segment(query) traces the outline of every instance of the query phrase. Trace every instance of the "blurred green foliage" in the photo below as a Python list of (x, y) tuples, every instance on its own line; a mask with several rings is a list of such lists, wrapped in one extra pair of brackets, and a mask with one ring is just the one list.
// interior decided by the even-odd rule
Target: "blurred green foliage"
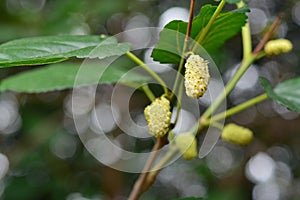
[[(10, 171), (8, 175), (0, 186), (0, 199), (7, 200), (29, 199), (34, 200), (74, 199), (78, 193), (88, 199), (126, 199), (136, 178), (137, 174), (119, 172), (102, 165), (87, 152), (76, 134), (71, 133), (64, 127), (67, 120), (64, 117), (64, 101), (69, 91), (35, 95), (15, 94), (20, 105), (19, 110), (22, 120), (22, 126), (17, 132), (7, 135), (0, 135), (0, 151), (9, 157), (10, 163)], [(174, 1), (170, 0), (117, 0), (113, 1), (101, 0), (97, 1), (89, 0), (42, 0), (38, 1), (22, 0), (1, 0), (0, 5), (0, 43), (19, 38), (33, 36), (71, 34), (107, 34), (112, 35), (124, 30), (124, 26), (130, 17), (138, 13), (143, 13), (151, 19), (151, 25), (156, 26), (161, 13), (170, 7), (177, 6), (188, 8), (189, 2), (185, 0)], [(294, 183), (299, 183), (300, 169), (299, 161), (300, 157), (300, 139), (299, 132), (300, 128), (299, 117), (288, 121), (275, 114), (268, 118), (264, 116), (262, 111), (258, 111), (255, 120), (246, 125), (253, 128), (257, 138), (250, 146), (243, 150), (237, 149), (244, 153), (243, 161), (234, 169), (222, 175), (215, 174), (208, 166), (204, 159), (187, 162), (192, 172), (179, 171), (175, 176), (179, 177), (191, 173), (193, 177), (197, 177), (205, 187), (204, 199), (213, 200), (241, 200), (252, 199), (253, 184), (247, 180), (244, 174), (244, 170), (247, 160), (257, 152), (266, 150), (273, 145), (282, 145), (290, 149), (293, 155), (288, 163), (292, 171)], [(280, 64), (279, 71), (275, 76), (283, 79), (287, 76), (299, 75), (299, 32), (300, 28), (293, 21), (289, 14), (296, 1), (285, 1), (285, 3), (277, 1), (269, 19), (277, 15), (281, 10), (285, 10), (287, 14), (284, 24), (288, 27), (286, 36), (290, 38), (295, 45), (294, 54), (270, 59)], [(241, 58), (240, 37), (238, 36), (231, 40), (216, 55), (212, 55), (222, 71), (226, 68), (235, 64)], [(168, 184), (158, 181), (141, 199), (172, 199), (181, 195), (179, 189), (172, 185), (171, 180)], [(72, 157), (64, 159), (57, 157), (51, 150), (51, 145), (66, 136), (77, 146), (76, 151)], [(27, 69), (14, 68), (16, 69), (0, 69), (0, 79)], [(138, 151), (148, 150), (152, 141), (141, 141), (137, 145)], [(140, 99), (132, 102), (137, 107), (147, 101), (139, 94), (135, 95)], [(299, 199), (300, 194), (296, 191), (290, 195), (289, 199)], [(208, 0), (196, 5), (196, 12), (203, 3), (216, 3)], [(256, 34), (253, 38), (254, 45), (262, 38)], [(262, 66), (268, 61), (264, 60), (257, 64)], [(117, 130), (112, 134), (118, 134)], [(229, 4), (228, 9), (233, 7)], [(233, 103), (229, 101), (229, 106)]]

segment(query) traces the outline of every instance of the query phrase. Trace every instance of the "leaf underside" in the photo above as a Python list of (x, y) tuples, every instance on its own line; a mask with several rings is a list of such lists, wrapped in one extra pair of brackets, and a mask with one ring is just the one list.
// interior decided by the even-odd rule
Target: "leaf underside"
[(290, 110), (300, 113), (300, 77), (294, 78), (283, 82), (279, 84), (274, 88), (273, 88), (268, 80), (262, 77), (260, 77), (260, 82), (269, 97), (273, 99), (280, 104), (284, 106)]

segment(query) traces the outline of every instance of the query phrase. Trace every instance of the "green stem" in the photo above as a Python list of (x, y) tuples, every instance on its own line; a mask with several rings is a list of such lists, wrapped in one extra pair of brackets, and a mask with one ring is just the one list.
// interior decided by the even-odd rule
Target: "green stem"
[(219, 4), (213, 15), (206, 26), (205, 26), (201, 32), (196, 38), (196, 42), (192, 50), (192, 52), (196, 52), (198, 48), (199, 44), (202, 44), (204, 40), (207, 35), (207, 34), (214, 22), (217, 17), (222, 10), (226, 3), (226, 0), (222, 0)]
[[(274, 31), (279, 24), (280, 24), (282, 16), (280, 15), (273, 23), (271, 27), (266, 34), (263, 39), (256, 47), (253, 52), (248, 55), (242, 62), (240, 67), (236, 73), (226, 86), (225, 89), (211, 106), (205, 112), (200, 120), (200, 124), (202, 119), (205, 122), (221, 104), (224, 100), (229, 94), (232, 90), (236, 84), (245, 72), (251, 65), (253, 62), (259, 58), (263, 57), (265, 54), (264, 52), (260, 52), (266, 42), (267, 41), (268, 41)], [(249, 37), (250, 31), (244, 31), (246, 32), (242, 32), (242, 37)], [(243, 39), (244, 42), (247, 39)], [(251, 40), (251, 38), (248, 39)]]
[(176, 125), (177, 122), (179, 117), (181, 108), (181, 104), (183, 93), (183, 85), (184, 84), (180, 83), (180, 86), (177, 98), (177, 100), (178, 104), (177, 102), (176, 116), (174, 124)]
[(222, 131), (223, 129), (223, 125), (217, 122), (213, 122), (212, 124), (212, 122), (210, 123), (213, 127), (217, 128)]
[(249, 55), (251, 55), (252, 51), (252, 47), (251, 36), (249, 23), (247, 22), (243, 28), (242, 27), (242, 31), (243, 39), (242, 37), (243, 43), (243, 58), (244, 60), (248, 59)]
[(181, 58), (178, 69), (175, 80), (172, 91), (173, 91), (172, 98), (174, 93), (175, 95), (176, 93), (176, 91), (178, 86), (181, 73), (184, 63), (184, 58), (185, 52), (187, 48), (187, 43), (189, 43), (185, 40), (184, 42), (184, 46), (183, 46)]
[[(243, 59), (240, 67), (233, 77), (228, 83), (226, 86), (224, 91), (217, 99), (206, 111), (202, 116), (204, 119), (210, 117), (213, 113), (221, 104), (229, 94), (242, 76), (256, 58), (251, 52), (252, 47), (251, 40), (250, 28), (248, 23), (247, 24), (242, 30), (243, 45), (244, 57)], [(238, 6), (242, 6), (241, 2)]]
[(142, 61), (140, 59), (130, 52), (126, 52), (126, 56), (129, 57), (129, 58), (140, 66), (152, 76), (159, 84), (163, 87), (164, 91), (165, 94), (168, 95), (168, 90), (165, 82), (159, 77), (157, 73), (156, 73), (148, 66)]
[(242, 111), (248, 108), (265, 100), (269, 98), (268, 97), (266, 93), (263, 94), (258, 96), (245, 102), (234, 107), (215, 116), (211, 118), (211, 120), (206, 124), (204, 125), (210, 125), (208, 124), (214, 123), (222, 119), (226, 118)]
[[(243, 60), (249, 59), (248, 58), (250, 54), (251, 56), (252, 50), (252, 45), (250, 29), (250, 28), (248, 20), (244, 27), (242, 27), (242, 33), (243, 49)], [(244, 3), (242, 0), (241, 2), (237, 4), (237, 7), (240, 8), (246, 5)]]
[(251, 54), (247, 59), (242, 62), (237, 72), (236, 72), (232, 78), (225, 87), (224, 91), (220, 94), (216, 100), (205, 112), (202, 117), (202, 118), (206, 119), (210, 117), (216, 110), (221, 104), (232, 90), (237, 83), (245, 72), (251, 65), (256, 58), (256, 57)]
[(261, 51), (257, 53), (256, 58), (257, 60), (267, 55), (266, 54), (264, 51)]
[(150, 89), (148, 85), (143, 85), (142, 88), (144, 92), (150, 101), (154, 101), (155, 97), (151, 90)]

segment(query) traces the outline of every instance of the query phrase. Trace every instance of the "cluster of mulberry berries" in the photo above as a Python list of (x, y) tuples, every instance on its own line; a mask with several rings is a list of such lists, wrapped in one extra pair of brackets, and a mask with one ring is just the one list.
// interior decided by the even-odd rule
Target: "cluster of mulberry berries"
[(171, 118), (171, 114), (170, 109), (171, 109), (169, 100), (164, 97), (160, 97), (156, 99), (153, 102), (145, 108), (144, 113), (148, 125), (149, 133), (151, 134), (155, 137), (162, 137), (168, 132), (170, 124)]
[(208, 68), (208, 62), (202, 58), (198, 55), (191, 55), (187, 60), (185, 64), (185, 81), (184, 83), (186, 91), (187, 96), (191, 97), (192, 98), (197, 98), (197, 99), (202, 96), (206, 92), (210, 78), (210, 76)]

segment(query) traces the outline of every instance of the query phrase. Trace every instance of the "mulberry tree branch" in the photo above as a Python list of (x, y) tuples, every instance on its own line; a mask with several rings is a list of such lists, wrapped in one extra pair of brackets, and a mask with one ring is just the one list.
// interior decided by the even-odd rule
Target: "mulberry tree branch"
[(146, 163), (143, 170), (135, 184), (132, 191), (131, 192), (128, 199), (131, 200), (137, 200), (145, 190), (144, 184), (146, 180), (150, 170), (153, 164), (158, 153), (158, 150), (164, 146), (166, 144), (164, 143), (162, 138), (157, 138), (156, 142)]

